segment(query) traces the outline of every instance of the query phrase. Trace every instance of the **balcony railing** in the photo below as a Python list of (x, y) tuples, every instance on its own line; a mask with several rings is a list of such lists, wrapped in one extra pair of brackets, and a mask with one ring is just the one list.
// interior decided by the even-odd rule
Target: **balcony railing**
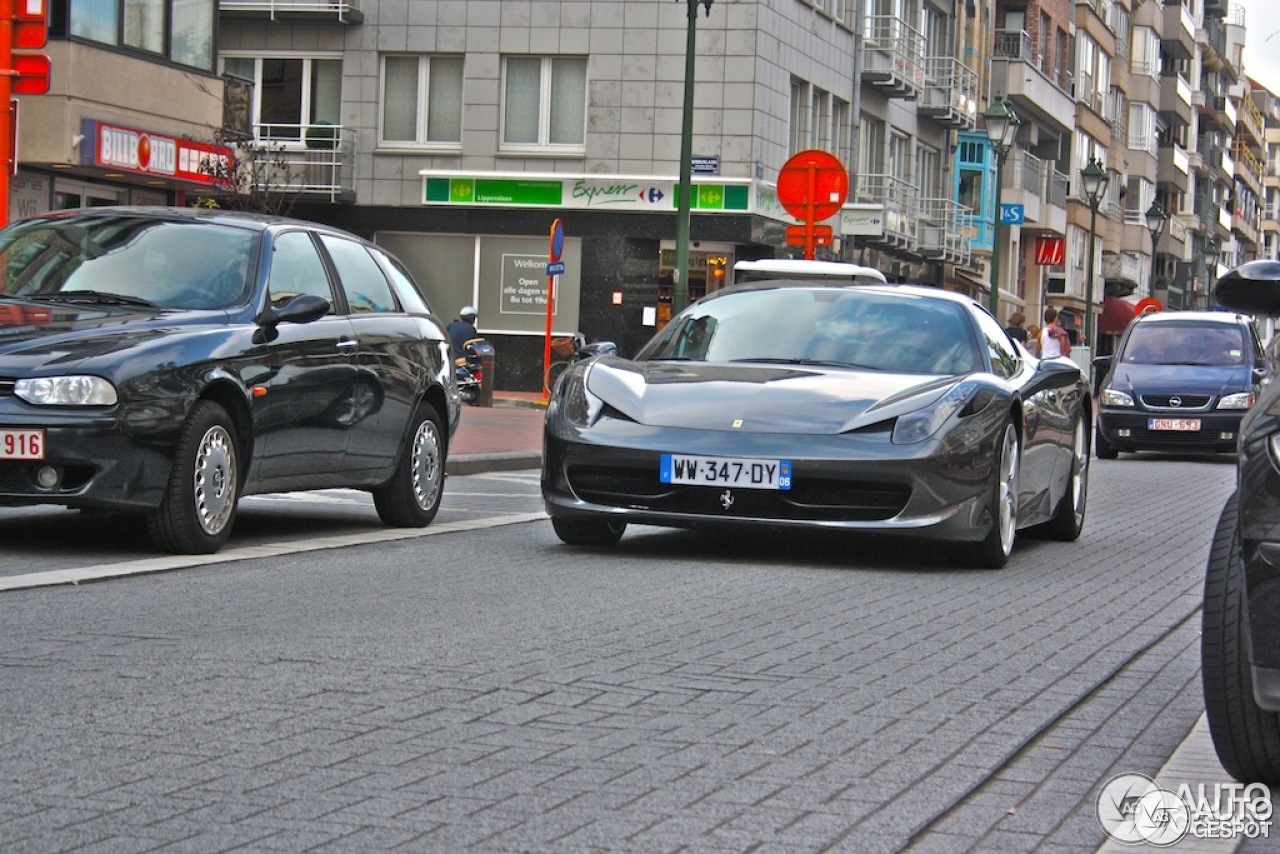
[(328, 197), (333, 202), (354, 200), (354, 162), (356, 133), (354, 128), (325, 124), (302, 125), (301, 124), (254, 124), (253, 180), (260, 191)]
[(1033, 40), (1027, 32), (1020, 30), (996, 30), (993, 51), (993, 58), (1024, 62), (1031, 65), (1056, 87), (1065, 92), (1070, 90), (1071, 82), (1065, 69), (1050, 66), (1036, 48)]
[(346, 23), (359, 23), (363, 21), (363, 14), (360, 10), (359, 0), (219, 0), (219, 11), (233, 15), (238, 14), (260, 16), (264, 15), (272, 19), (284, 17), (299, 18), (331, 18)]
[(920, 102), (920, 111), (941, 124), (957, 129), (968, 130), (976, 127), (978, 83), (977, 73), (952, 56), (936, 56), (926, 59), (925, 89)]
[(926, 198), (920, 200), (917, 238), (918, 252), (922, 255), (965, 266), (971, 263), (971, 237), (966, 226), (972, 215), (971, 209), (946, 198)]
[(896, 15), (872, 15), (867, 17), (868, 30), (865, 45), (863, 78), (868, 84), (881, 89), (895, 97), (916, 98), (926, 83), (925, 59), (925, 37)]
[(885, 173), (864, 174), (858, 188), (859, 200), (884, 204), (885, 229), (882, 241), (904, 247), (914, 248), (917, 232), (916, 219), (918, 215), (918, 188), (904, 179)]

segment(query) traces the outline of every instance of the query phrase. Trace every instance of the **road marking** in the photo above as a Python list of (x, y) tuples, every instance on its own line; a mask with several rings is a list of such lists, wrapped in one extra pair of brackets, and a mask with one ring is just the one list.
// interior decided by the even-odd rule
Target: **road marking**
[(483, 529), (546, 519), (546, 513), (540, 512), (513, 514), (478, 520), (467, 520), (439, 523), (423, 528), (389, 528), (372, 531), (328, 537), (314, 537), (299, 541), (251, 546), (229, 546), (212, 555), (169, 555), (136, 560), (4, 577), (0, 577), (0, 591), (80, 583), (105, 579), (161, 572), (197, 566), (273, 557), (296, 553), (386, 542)]

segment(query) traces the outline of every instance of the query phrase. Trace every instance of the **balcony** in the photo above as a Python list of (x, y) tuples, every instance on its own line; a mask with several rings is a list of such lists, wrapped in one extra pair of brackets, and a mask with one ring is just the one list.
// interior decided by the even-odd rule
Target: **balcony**
[(1065, 133), (1074, 131), (1075, 125), (1075, 108), (1068, 81), (1061, 70), (1047, 64), (1036, 51), (1029, 35), (1021, 30), (996, 30), (990, 83), (993, 91), (1003, 91), (1008, 99), (1013, 100), (1016, 113), (1025, 120), (1034, 119), (1037, 123)]
[(923, 36), (897, 16), (885, 15), (868, 16), (869, 29), (865, 43), (862, 81), (892, 98), (918, 99), (925, 86), (926, 78), (924, 53), (925, 41)]
[(918, 216), (918, 189), (907, 181), (885, 173), (863, 175), (859, 183), (858, 201), (884, 204), (884, 235), (864, 238), (869, 242), (915, 251), (916, 247), (917, 229), (915, 221)]
[(1175, 144), (1160, 147), (1158, 154), (1157, 186), (1173, 194), (1186, 194), (1192, 190), (1191, 166), (1190, 157), (1185, 149)]
[(971, 263), (971, 239), (965, 226), (971, 219), (971, 209), (946, 198), (920, 199), (917, 237), (918, 253), (923, 257), (966, 266)]
[(1265, 129), (1266, 121), (1264, 116), (1251, 95), (1246, 92), (1240, 103), (1240, 107), (1237, 117), (1237, 131), (1243, 130), (1252, 136), (1253, 140), (1258, 143), (1262, 143), (1265, 138)]
[(925, 88), (919, 104), (919, 113), (946, 127), (961, 130), (971, 130), (976, 126), (978, 81), (977, 73), (952, 56), (929, 57), (926, 61)]
[(1161, 46), (1176, 60), (1188, 60), (1194, 56), (1197, 30), (1194, 19), (1188, 6), (1178, 2), (1167, 2), (1164, 6), (1160, 32)]
[(219, 11), (223, 16), (241, 18), (263, 18), (273, 20), (306, 21), (321, 21), (330, 20), (345, 24), (361, 24), (364, 18), (358, 0), (219, 0)]
[(1161, 77), (1161, 89), (1159, 107), (1159, 114), (1171, 125), (1189, 126), (1194, 115), (1192, 88), (1186, 79), (1177, 73)]
[(247, 146), (251, 153), (250, 181), (256, 190), (263, 192), (304, 196), (310, 199), (326, 198), (331, 202), (353, 202), (355, 198), (353, 177), (356, 133), (355, 129), (326, 124), (312, 125), (260, 124), (254, 126), (254, 140)]
[(1102, 255), (1102, 276), (1107, 285), (1108, 292), (1117, 291), (1126, 291), (1131, 293), (1146, 281), (1143, 259), (1134, 253), (1124, 252), (1120, 253), (1104, 251)]

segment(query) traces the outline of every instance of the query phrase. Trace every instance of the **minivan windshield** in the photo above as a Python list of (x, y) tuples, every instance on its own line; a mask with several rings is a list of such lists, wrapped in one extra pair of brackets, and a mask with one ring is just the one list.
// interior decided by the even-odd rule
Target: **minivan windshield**
[(1128, 336), (1120, 361), (1129, 364), (1177, 365), (1209, 365), (1232, 366), (1248, 363), (1253, 359), (1243, 329), (1237, 324), (1176, 323), (1162, 322), (1135, 325)]

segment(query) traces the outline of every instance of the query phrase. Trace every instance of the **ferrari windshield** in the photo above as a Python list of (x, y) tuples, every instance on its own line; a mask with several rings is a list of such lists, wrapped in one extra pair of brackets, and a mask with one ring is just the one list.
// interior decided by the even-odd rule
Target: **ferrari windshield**
[(243, 303), (247, 299), (250, 261), (257, 237), (254, 232), (220, 224), (119, 216), (105, 213), (98, 217), (37, 219), (13, 225), (0, 235), (0, 267), (3, 271), (0, 296), (32, 300), (192, 309), (220, 309)]
[(698, 303), (676, 317), (638, 354), (638, 359), (755, 362), (821, 365), (913, 373), (958, 374), (972, 372), (981, 364), (972, 328), (961, 304), (914, 295), (877, 292), (858, 288), (775, 288), (727, 294)]

